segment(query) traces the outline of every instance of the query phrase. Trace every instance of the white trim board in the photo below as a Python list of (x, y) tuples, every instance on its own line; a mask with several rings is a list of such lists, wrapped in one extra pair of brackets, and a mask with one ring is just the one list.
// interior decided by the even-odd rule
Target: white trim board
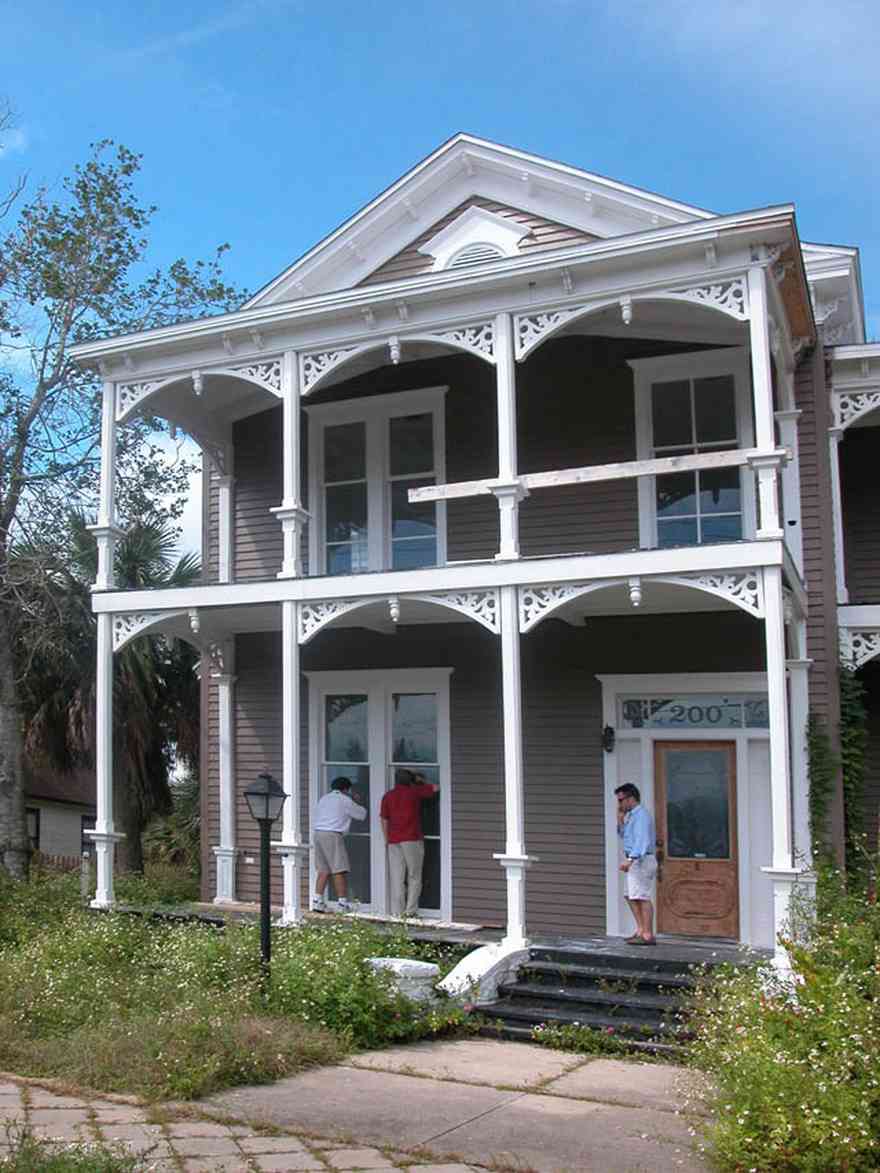
[[(616, 823), (615, 787), (629, 780), (620, 762), (627, 757), (638, 763), (638, 783), (645, 805), (654, 812), (654, 777), (653, 746), (656, 741), (679, 741), (734, 742), (736, 746), (737, 790), (737, 828), (740, 941), (758, 947), (773, 947), (772, 893), (760, 870), (762, 860), (752, 861), (752, 828), (756, 813), (766, 805), (766, 822), (769, 827), (769, 761), (765, 778), (753, 771), (751, 742), (769, 746), (770, 729), (618, 729), (619, 696), (629, 693), (767, 693), (765, 672), (724, 673), (597, 675), (602, 688), (603, 726), (612, 725), (617, 733), (614, 752), (603, 753), (606, 931), (610, 937), (624, 935), (629, 916), (622, 893), (619, 869), (619, 844), (614, 830)], [(759, 927), (763, 910), (763, 921), (771, 925), (769, 940), (762, 937)], [(765, 911), (758, 904), (763, 900), (768, 903)]]

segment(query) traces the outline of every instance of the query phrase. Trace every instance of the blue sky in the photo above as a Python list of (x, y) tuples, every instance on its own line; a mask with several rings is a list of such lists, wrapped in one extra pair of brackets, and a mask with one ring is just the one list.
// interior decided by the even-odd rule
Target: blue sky
[(377, 3), (303, 0), (144, 0), (138, 5), (85, 0), (6, 5), (0, 54), (0, 91), (18, 111), (18, 127), (0, 158), (0, 191), (22, 169), (36, 182), (57, 182), (98, 138), (111, 137), (144, 154), (143, 195), (160, 208), (152, 236), (154, 261), (207, 255), (217, 243), (229, 241), (228, 275), (254, 291), (449, 136), (460, 129), (567, 162), (722, 213), (794, 201), (802, 239), (861, 247), (869, 337), (880, 337), (880, 236), (875, 209), (880, 177), (880, 28), (877, 0), (544, 0), (444, 0)]

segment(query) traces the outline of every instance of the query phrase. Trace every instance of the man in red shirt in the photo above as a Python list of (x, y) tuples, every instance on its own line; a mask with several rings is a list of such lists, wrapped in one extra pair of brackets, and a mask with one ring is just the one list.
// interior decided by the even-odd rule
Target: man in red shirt
[(380, 818), (388, 852), (390, 880), (390, 898), (391, 914), (395, 916), (416, 916), (418, 912), (424, 857), (424, 841), (421, 822), (421, 807), (423, 800), (432, 797), (439, 789), (437, 785), (426, 782), (423, 776), (404, 769), (397, 769), (395, 776), (395, 786), (384, 794), (380, 808)]

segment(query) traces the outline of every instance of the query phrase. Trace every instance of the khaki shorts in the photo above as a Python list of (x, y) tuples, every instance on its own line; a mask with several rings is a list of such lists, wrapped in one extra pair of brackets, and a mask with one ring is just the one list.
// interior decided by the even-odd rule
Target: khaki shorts
[(342, 833), (331, 831), (315, 830), (314, 835), (314, 859), (315, 867), (318, 872), (326, 872), (337, 874), (350, 871), (350, 864)]
[(652, 854), (631, 861), (631, 865), (625, 876), (625, 896), (631, 900), (644, 900), (649, 901), (653, 899), (654, 885), (657, 869), (656, 857)]

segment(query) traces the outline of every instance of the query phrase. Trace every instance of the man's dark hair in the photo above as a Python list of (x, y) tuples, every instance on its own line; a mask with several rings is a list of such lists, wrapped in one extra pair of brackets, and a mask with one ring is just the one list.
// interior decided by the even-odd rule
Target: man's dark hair
[(630, 797), (635, 798), (636, 802), (640, 802), (640, 791), (633, 783), (625, 783), (615, 789), (614, 794), (621, 797)]
[(333, 791), (347, 792), (351, 790), (352, 786), (352, 782), (349, 778), (340, 776), (332, 781), (330, 789)]
[(399, 785), (410, 786), (414, 785), (416, 780), (415, 775), (410, 769), (397, 769), (395, 772), (395, 784)]

